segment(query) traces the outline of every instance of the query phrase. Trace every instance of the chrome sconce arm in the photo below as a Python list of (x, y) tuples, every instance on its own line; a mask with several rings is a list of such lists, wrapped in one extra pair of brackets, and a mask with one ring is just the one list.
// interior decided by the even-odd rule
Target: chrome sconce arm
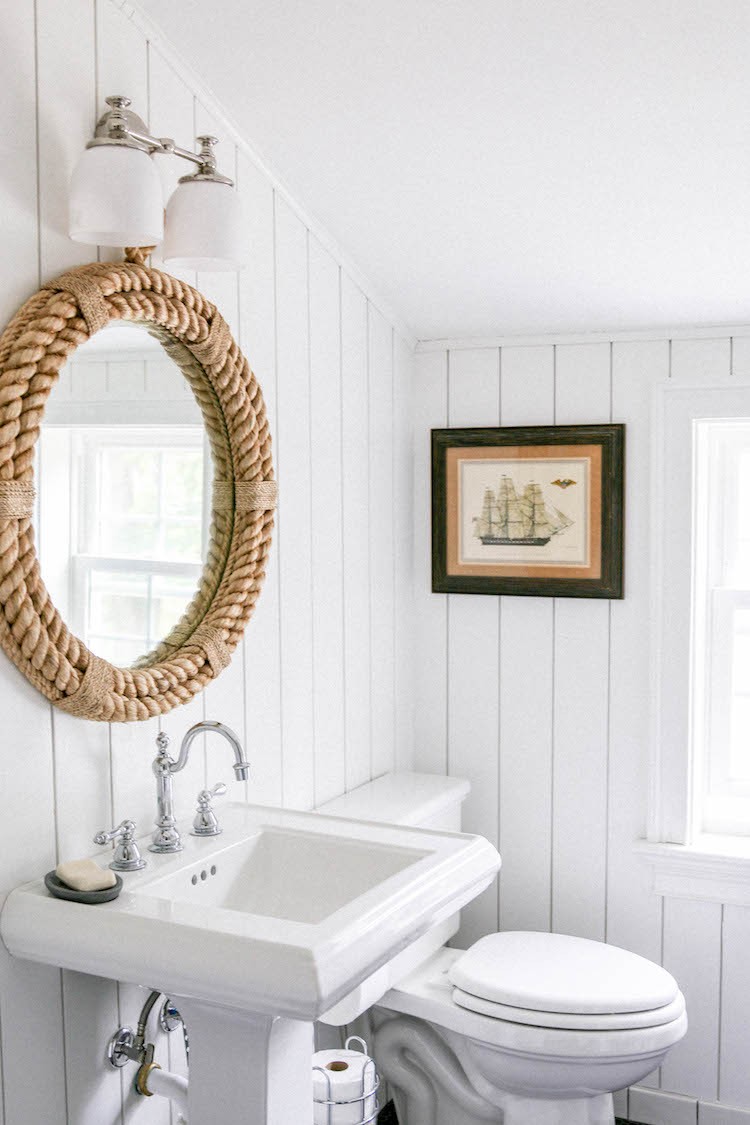
[(131, 99), (121, 95), (110, 95), (105, 100), (109, 108), (97, 122), (94, 138), (85, 147), (92, 148), (109, 144), (138, 149), (149, 154), (173, 155), (189, 161), (198, 166), (198, 175), (202, 179), (234, 186), (233, 180), (218, 173), (214, 148), (219, 143), (216, 137), (206, 134), (196, 137), (201, 147), (197, 153), (177, 145), (174, 139), (150, 134), (144, 121), (130, 108)]

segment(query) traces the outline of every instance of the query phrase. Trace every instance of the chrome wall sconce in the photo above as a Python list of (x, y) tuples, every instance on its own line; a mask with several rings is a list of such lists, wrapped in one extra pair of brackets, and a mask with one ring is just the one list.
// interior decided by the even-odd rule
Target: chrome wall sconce
[[(130, 109), (129, 97), (112, 96), (105, 98), (109, 108), (98, 121), (94, 135), (73, 171), (70, 192), (70, 236), (74, 241), (107, 246), (151, 246), (163, 243), (161, 251), (165, 263), (172, 268), (211, 270), (236, 270), (243, 264), (241, 203), (232, 180), (217, 171), (214, 147), (218, 141), (212, 136), (198, 136), (200, 149), (197, 153), (178, 147), (173, 139), (152, 137), (142, 119)], [(161, 181), (152, 158), (156, 154), (176, 156), (192, 162), (198, 170), (181, 178), (167, 205), (165, 214)]]

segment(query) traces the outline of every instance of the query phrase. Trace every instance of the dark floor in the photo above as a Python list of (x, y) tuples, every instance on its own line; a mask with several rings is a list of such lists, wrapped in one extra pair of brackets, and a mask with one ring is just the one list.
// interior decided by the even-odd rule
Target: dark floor
[[(398, 1121), (392, 1100), (383, 1108), (378, 1117), (378, 1125), (398, 1125)], [(616, 1125), (638, 1125), (634, 1122), (628, 1123), (625, 1119), (617, 1118)]]

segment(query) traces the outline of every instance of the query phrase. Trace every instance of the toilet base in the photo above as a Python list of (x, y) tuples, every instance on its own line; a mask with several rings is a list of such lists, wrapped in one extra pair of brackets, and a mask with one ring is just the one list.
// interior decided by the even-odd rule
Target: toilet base
[(435, 1028), (413, 1018), (400, 1016), (385, 1021), (376, 1032), (375, 1053), (379, 1068), (391, 1087), (400, 1125), (544, 1125), (615, 1125), (612, 1093), (599, 1093), (585, 1098), (531, 1097), (494, 1089), (492, 1102), (485, 1099), (477, 1088), (482, 1082), (470, 1082), (455, 1052)]
[[(433, 1125), (492, 1125), (493, 1121), (500, 1125), (544, 1125), (614, 1125), (615, 1120), (611, 1093), (593, 1098), (554, 1102), (518, 1098), (508, 1095), (509, 1103), (505, 1110), (496, 1109), (493, 1118), (479, 1118), (453, 1102), (445, 1100), (436, 1106)], [(393, 1094), (399, 1125), (417, 1125), (410, 1114), (406, 1099), (394, 1087)]]

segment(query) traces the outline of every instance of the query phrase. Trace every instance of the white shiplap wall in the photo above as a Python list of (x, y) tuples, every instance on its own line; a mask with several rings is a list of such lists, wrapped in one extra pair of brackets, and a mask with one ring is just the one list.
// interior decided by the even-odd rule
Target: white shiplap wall
[[(664, 1122), (696, 1120), (696, 1102), (745, 1107), (750, 1121), (750, 1085), (747, 1062), (750, 998), (747, 950), (750, 943), (750, 908), (658, 897), (650, 892), (648, 869), (632, 850), (634, 839), (645, 836), (649, 726), (651, 407), (653, 388), (661, 380), (708, 382), (748, 376), (748, 329), (735, 336), (681, 333), (681, 338), (505, 343), (493, 347), (420, 345), (415, 382), (415, 439), (416, 768), (468, 777), (474, 788), (465, 808), (464, 826), (497, 842), (504, 860), (499, 883), (465, 910), (460, 945), (496, 928), (556, 930), (609, 941), (661, 962), (674, 973), (688, 998), (689, 1034), (647, 1084), (687, 1096), (687, 1103), (658, 1099), (657, 1115), (635, 1119)], [(430, 522), (429, 431), (431, 427), (610, 422), (626, 423), (625, 598), (619, 601), (446, 595), (430, 593)], [(730, 1121), (725, 1110), (700, 1105), (706, 1121)]]
[[(5, 66), (0, 103), (0, 209), (4, 219), (0, 324), (46, 279), (94, 256), (92, 249), (71, 243), (66, 236), (67, 180), (107, 93), (127, 93), (154, 131), (188, 146), (196, 133), (212, 131), (222, 139), (219, 167), (235, 175), (244, 201), (252, 264), (240, 275), (200, 275), (196, 283), (222, 308), (261, 381), (271, 421), (281, 496), (277, 535), (259, 608), (229, 670), (198, 699), (163, 718), (161, 726), (176, 738), (202, 716), (222, 718), (242, 734), (253, 766), (246, 794), (255, 801), (307, 808), (341, 793), (399, 762), (408, 763), (410, 752), (411, 475), (410, 391), (413, 342), (321, 231), (311, 225), (223, 118), (222, 112), (125, 3), (111, 0), (28, 0), (0, 6), (0, 28)], [(158, 721), (112, 727), (79, 721), (52, 708), (0, 657), (0, 782), (4, 796), (0, 830), (0, 901), (10, 888), (53, 867), (58, 858), (88, 854), (94, 831), (131, 815), (145, 832), (155, 814), (150, 764)], [(104, 1045), (117, 1024), (135, 1019), (143, 999), (135, 988), (13, 961), (0, 950), (0, 1125), (169, 1125), (170, 1109), (161, 1099), (137, 1099), (130, 1088), (133, 1068), (117, 1074), (104, 1063)], [(209, 746), (181, 776), (178, 798), (187, 813), (199, 788), (221, 775), (224, 755)], [(178, 161), (158, 161), (168, 191), (184, 170)], [(156, 1057), (180, 1067), (178, 1047), (159, 1043)]]

